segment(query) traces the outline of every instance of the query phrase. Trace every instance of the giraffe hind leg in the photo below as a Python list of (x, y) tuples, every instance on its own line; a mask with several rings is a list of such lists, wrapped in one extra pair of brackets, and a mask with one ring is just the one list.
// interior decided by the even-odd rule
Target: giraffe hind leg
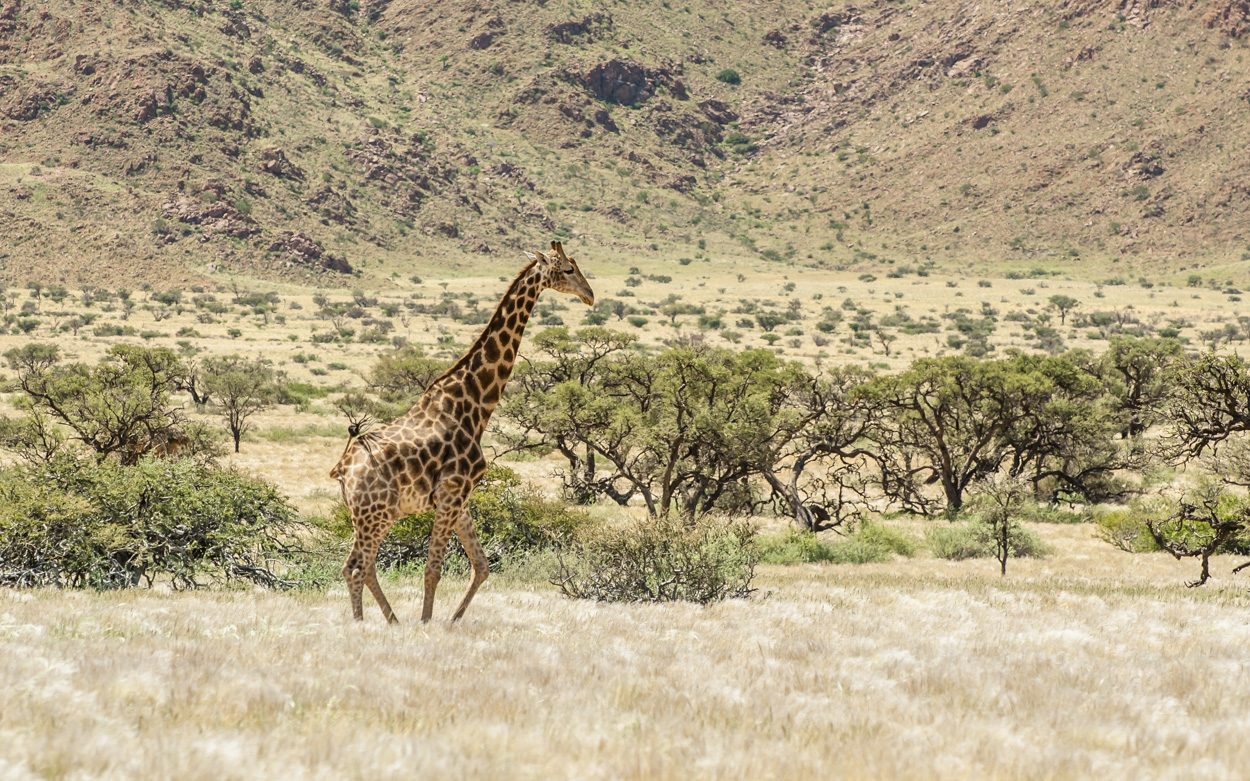
[(382, 616), (386, 617), (387, 624), (399, 624), (399, 620), (395, 616), (395, 611), (391, 609), (390, 602), (386, 600), (386, 595), (382, 593), (382, 588), (377, 579), (377, 548), (379, 542), (365, 546), (364, 575), (364, 582), (382, 610)]
[(363, 620), (363, 611), (362, 596), (365, 579), (364, 560), (364, 552), (359, 540), (355, 541), (341, 572), (346, 582), (353, 613), (353, 619), (359, 621)]
[(388, 623), (397, 625), (399, 622), (381, 588), (377, 577), (376, 566), (376, 550), (372, 550), (366, 557), (366, 561), (364, 577), (364, 582), (368, 587), (383, 613)]
[(472, 567), (472, 580), (458, 608), (453, 616), (453, 621), (459, 620), (464, 614), (480, 586), (487, 578), (489, 574), (489, 561), (473, 526), (471, 515), (466, 507), (456, 523), (455, 530), (463, 548), (471, 561)]
[(432, 617), (435, 593), (441, 577), (441, 573), (446, 550), (451, 534), (451, 521), (443, 512), (437, 513), (429, 547), (429, 551), (425, 569), (422, 622), (428, 622)]

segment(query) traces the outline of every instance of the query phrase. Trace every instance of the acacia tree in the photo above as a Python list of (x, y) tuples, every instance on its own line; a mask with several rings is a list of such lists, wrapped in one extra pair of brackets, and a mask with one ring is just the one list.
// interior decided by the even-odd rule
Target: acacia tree
[(207, 359), (204, 363), (204, 386), (215, 399), (221, 414), (233, 439), (235, 453), (239, 452), (241, 437), (253, 427), (249, 420), (255, 413), (271, 405), (274, 395), (274, 371), (266, 362), (259, 360), (248, 360), (235, 355)]
[(1177, 460), (1187, 460), (1201, 456), (1207, 450), (1214, 449), (1234, 435), (1250, 431), (1250, 368), (1240, 356), (1207, 352), (1196, 358), (1180, 362), (1172, 375), (1165, 413), (1170, 427), (1169, 447), (1166, 454)]
[[(81, 363), (61, 364), (58, 347), (44, 344), (32, 344), (9, 350), (5, 355), (34, 412), (69, 428), (68, 440), (79, 442), (95, 453), (99, 461), (116, 452), (125, 462), (133, 461), (148, 443), (168, 436), (183, 420), (180, 410), (170, 405), (169, 394), (181, 367), (178, 356), (169, 349), (119, 345), (110, 348), (105, 358), (94, 367)], [(36, 421), (30, 431), (46, 431), (46, 421)]]
[(1073, 297), (1061, 294), (1050, 295), (1049, 302), (1050, 306), (1059, 312), (1061, 319), (1061, 324), (1066, 323), (1066, 315), (1071, 311), (1080, 305), (1079, 301)]
[[(1019, 355), (1009, 359), (989, 361), (963, 356), (917, 360), (904, 372), (878, 377), (857, 391), (869, 405), (881, 409), (879, 421), (865, 433), (874, 442), (873, 457), (877, 464), (876, 480), (885, 496), (910, 511), (931, 514), (943, 505), (926, 491), (928, 485), (939, 483), (946, 511), (959, 511), (969, 484), (1008, 465), (1014, 475), (1032, 468), (1035, 484), (1047, 477), (1079, 481), (1089, 470), (1074, 470), (1082, 461), (1070, 457), (1082, 436), (1098, 436), (1097, 415), (1079, 407), (1097, 396), (1096, 386), (1085, 383), (1077, 367), (1065, 359)], [(1084, 454), (1096, 474), (1108, 471), (1105, 461), (1092, 450)]]
[(630, 487), (622, 487), (614, 480), (597, 477), (596, 452), (580, 434), (573, 418), (561, 418), (552, 414), (560, 405), (574, 401), (556, 389), (569, 382), (579, 386), (593, 386), (602, 383), (603, 368), (637, 341), (636, 336), (599, 327), (580, 329), (575, 335), (564, 326), (545, 329), (531, 342), (533, 358), (524, 357), (509, 385), (498, 415), (492, 417), (491, 430), (504, 445), (503, 452), (531, 449), (556, 449), (569, 463), (564, 475), (565, 489), (574, 501), (584, 504), (592, 502), (596, 496), (605, 496), (623, 506), (635, 493)]
[[(1164, 500), (1172, 510), (1160, 518), (1147, 519), (1146, 527), (1158, 545), (1176, 558), (1193, 557), (1201, 561), (1200, 577), (1187, 585), (1202, 586), (1209, 578), (1209, 558), (1238, 539), (1237, 549), (1244, 553), (1250, 546), (1250, 505), (1244, 497), (1233, 495), (1228, 486), (1250, 487), (1250, 445), (1245, 434), (1250, 431), (1250, 368), (1240, 356), (1207, 352), (1197, 357), (1181, 359), (1171, 373), (1165, 411), (1168, 428), (1160, 454), (1176, 463), (1198, 461), (1209, 467), (1217, 478), (1204, 482), (1176, 501)], [(1244, 569), (1249, 563), (1235, 567), (1234, 572)]]
[(422, 394), (431, 382), (443, 374), (450, 365), (447, 361), (429, 357), (419, 347), (407, 346), (393, 352), (382, 354), (366, 379), (370, 389), (389, 402), (410, 402)]
[(1002, 474), (988, 476), (977, 484), (975, 502), (979, 511), (973, 522), (973, 528), (993, 549), (995, 557), (999, 562), (1001, 575), (1005, 577), (1008, 558), (1017, 555), (1028, 542), (1028, 538), (1019, 520), (1025, 509), (1026, 503), (1033, 490), (1028, 481), (1020, 477)]
[(174, 374), (171, 379), (174, 388), (188, 393), (196, 407), (203, 409), (211, 400), (210, 395), (205, 385), (205, 374), (202, 362), (193, 357), (188, 357), (182, 363), (179, 371)]
[(652, 356), (625, 353), (622, 340), (601, 329), (586, 329), (588, 333), (571, 338), (560, 330), (541, 346), (550, 355), (564, 355), (563, 359), (538, 364), (520, 373), (520, 391), (504, 403), (502, 417), (513, 430), (513, 442), (557, 448), (580, 474), (576, 484), (591, 496), (604, 495), (623, 503), (638, 495), (653, 516), (676, 510), (693, 517), (717, 506), (750, 507), (748, 479), (759, 473), (759, 465), (777, 450), (777, 436), (787, 428), (778, 423), (789, 387), (802, 372), (796, 364), (783, 363), (770, 351), (735, 352), (698, 345), (677, 346)]
[(1147, 460), (1147, 453), (1138, 438), (1116, 440), (1117, 433), (1125, 429), (1129, 416), (1119, 398), (1089, 365), (1065, 356), (1020, 355), (1011, 360), (1015, 369), (1042, 380), (1041, 392), (1033, 394), (1026, 413), (1003, 433), (1004, 465), (1009, 475), (1029, 478), (1036, 496), (1053, 499), (1061, 492), (1079, 495), (1089, 500), (1100, 501), (1120, 498), (1133, 489), (1119, 476), (1122, 471), (1142, 468)]
[[(1204, 585), (1210, 577), (1209, 561), (1211, 556), (1239, 537), (1245, 537), (1250, 529), (1250, 503), (1245, 498), (1232, 495), (1225, 486), (1215, 482), (1207, 482), (1193, 489), (1178, 501), (1171, 503), (1172, 511), (1162, 518), (1147, 518), (1145, 525), (1151, 536), (1159, 547), (1177, 559), (1196, 558), (1201, 562), (1199, 577), (1185, 585), (1192, 587)], [(1250, 566), (1250, 561), (1233, 568), (1233, 575)], [(1240, 548), (1243, 553), (1248, 541), (1243, 539)]]
[(1114, 383), (1118, 401), (1117, 408), (1128, 415), (1125, 432), (1126, 436), (1135, 437), (1145, 432), (1162, 414), (1162, 406), (1168, 394), (1170, 374), (1184, 354), (1179, 340), (1172, 338), (1137, 338), (1118, 336), (1112, 338), (1102, 360), (1103, 376)]
[(870, 428), (877, 424), (877, 409), (854, 391), (873, 376), (868, 371), (857, 367), (842, 367), (818, 374), (801, 374), (787, 388), (788, 395), (776, 419), (777, 430), (768, 449), (757, 465), (760, 474), (802, 530), (817, 531), (824, 522), (840, 523), (848, 512), (856, 512), (864, 506), (862, 468), (870, 453), (861, 447)]

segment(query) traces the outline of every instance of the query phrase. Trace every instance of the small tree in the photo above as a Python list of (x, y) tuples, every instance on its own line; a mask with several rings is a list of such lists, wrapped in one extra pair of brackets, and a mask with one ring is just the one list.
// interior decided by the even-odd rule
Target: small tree
[(252, 428), (248, 419), (257, 412), (271, 405), (274, 394), (274, 372), (266, 362), (259, 360), (248, 360), (235, 355), (209, 359), (204, 362), (204, 385), (210, 395), (215, 398), (233, 439), (235, 453), (239, 452), (241, 436)]
[[(1212, 480), (1192, 490), (1172, 507), (1172, 511), (1162, 518), (1146, 519), (1146, 528), (1158, 546), (1178, 560), (1188, 557), (1199, 559), (1201, 564), (1199, 578), (1185, 585), (1195, 587), (1205, 584), (1209, 578), (1209, 557), (1242, 537), (1240, 548), (1244, 550), (1246, 543), (1245, 537), (1250, 531), (1250, 502), (1229, 492), (1226, 486)], [(1250, 561), (1233, 568), (1235, 574), (1250, 565)]]
[(876, 340), (881, 344), (885, 357), (890, 357), (890, 349), (893, 342), (897, 341), (898, 337), (897, 334), (891, 333), (881, 328), (877, 328), (871, 335), (876, 337)]
[(1007, 558), (1020, 554), (1025, 545), (1031, 542), (1019, 520), (1033, 491), (1032, 485), (1025, 478), (1000, 474), (990, 476), (979, 483), (975, 501), (977, 512), (973, 526), (978, 535), (988, 543), (1001, 566), (1001, 574), (1005, 577)]
[(773, 311), (768, 311), (755, 314), (754, 318), (759, 327), (767, 332), (771, 332), (776, 327), (785, 323), (787, 319), (782, 315)]
[(1061, 318), (1061, 325), (1066, 322), (1066, 314), (1080, 305), (1080, 302), (1076, 298), (1061, 294), (1051, 295), (1049, 299), (1050, 306), (1058, 311)]
[[(94, 452), (100, 460), (115, 452), (126, 462), (145, 444), (168, 433), (182, 421), (181, 413), (168, 402), (173, 377), (181, 370), (178, 356), (169, 349), (118, 345), (111, 348), (104, 360), (94, 367), (79, 363), (63, 365), (55, 345), (31, 344), (4, 353), (34, 412), (67, 427), (71, 432), (67, 439), (78, 441)], [(47, 427), (42, 423), (29, 430), (37, 431)]]
[(408, 346), (379, 357), (378, 363), (371, 369), (366, 379), (369, 387), (386, 401), (395, 402), (411, 402), (420, 396), (431, 382), (446, 372), (450, 365), (447, 361), (427, 356), (421, 348)]
[(171, 378), (175, 388), (189, 393), (194, 404), (201, 409), (210, 402), (210, 395), (205, 386), (205, 371), (201, 362), (192, 357), (184, 361), (180, 371)]

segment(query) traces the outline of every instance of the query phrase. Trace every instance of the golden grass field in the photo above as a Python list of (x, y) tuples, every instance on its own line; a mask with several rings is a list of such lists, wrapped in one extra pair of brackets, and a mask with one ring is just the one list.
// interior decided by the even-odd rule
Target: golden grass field
[[(401, 578), (385, 586), (403, 624), (388, 628), (371, 602), (363, 625), (351, 623), (345, 590), (294, 594), (253, 591), (84, 593), (0, 590), (0, 778), (786, 778), (1244, 778), (1249, 762), (1250, 603), (1244, 578), (1227, 578), (1231, 563), (1216, 559), (1212, 584), (1185, 589), (1197, 566), (1158, 554), (1126, 554), (1095, 538), (1093, 525), (1036, 525), (1057, 553), (1043, 560), (1013, 560), (1004, 579), (993, 561), (949, 562), (922, 557), (882, 564), (769, 566), (758, 570), (756, 597), (709, 607), (602, 605), (568, 600), (540, 579), (519, 571), (492, 576), (459, 626), (446, 623), (465, 577), (445, 577), (432, 624), (417, 624), (420, 580)], [(673, 283), (638, 287), (638, 301), (658, 301), (672, 291), (711, 308), (732, 309), (741, 298), (766, 299), (785, 309), (787, 280), (804, 302), (803, 335), (777, 343), (787, 357), (903, 368), (914, 357), (946, 353), (945, 333), (900, 338), (889, 357), (843, 344), (845, 322), (822, 352), (808, 339), (821, 307), (852, 298), (881, 316), (902, 305), (915, 317), (988, 303), (1003, 313), (1044, 309), (1049, 294), (1072, 294), (1087, 309), (1133, 309), (1143, 321), (1185, 318), (1185, 337), (1238, 317), (1237, 302), (1208, 288), (1104, 286), (1088, 279), (994, 280), (989, 288), (952, 274), (863, 282), (855, 274), (758, 267), (744, 280), (694, 266), (672, 269)], [(317, 319), (311, 291), (281, 290), (284, 324), (237, 312), (202, 324), (191, 306), (158, 322), (140, 305), (124, 324), (165, 333), (145, 343), (174, 347), (185, 338), (208, 354), (264, 355), (295, 381), (356, 388), (384, 344), (309, 344)], [(327, 473), (344, 446), (345, 424), (329, 398), (302, 409), (278, 407), (256, 416), (257, 430), (225, 461), (276, 483), (302, 512), (324, 512), (338, 495)], [(71, 357), (92, 362), (121, 339), (54, 334), (50, 328), (83, 307), (43, 302), (34, 334), (0, 336), (0, 349), (54, 338)], [(433, 349), (459, 350), (481, 328), (418, 316), (394, 332)], [(449, 291), (476, 291), (487, 308), (506, 285), (495, 276), (447, 280)], [(530, 482), (548, 489), (555, 459), (508, 462)], [(427, 302), (443, 293), (435, 280), (378, 294), (385, 303), (419, 291)], [(592, 282), (601, 298), (617, 296), (627, 274), (603, 272)], [(1026, 346), (1017, 324), (1000, 319), (996, 347)], [(658, 314), (638, 333), (651, 344), (675, 332)], [(1069, 326), (1061, 329), (1068, 346), (1100, 349), (1105, 343)], [(583, 308), (570, 298), (564, 322), (577, 328)], [(765, 347), (758, 330), (745, 332), (740, 347)], [(442, 327), (454, 336), (453, 347), (435, 347)], [(100, 323), (124, 322), (96, 303)]]
[(433, 623), (415, 624), (421, 589), (418, 579), (394, 581), (387, 589), (404, 624), (388, 628), (371, 604), (364, 624), (351, 623), (345, 591), (296, 595), (261, 592), (111, 593), (0, 592), (0, 778), (574, 778), (597, 779), (778, 778), (1058, 779), (1243, 778), (1249, 757), (1250, 689), (1245, 686), (1250, 640), (1250, 603), (1243, 584), (1221, 579), (1196, 592), (1179, 585), (1192, 571), (1158, 554), (1129, 556), (1093, 539), (1090, 526), (1037, 526), (1057, 550), (1051, 559), (1013, 561), (1004, 580), (991, 562), (950, 563), (926, 558), (875, 565), (803, 565), (762, 568), (756, 597), (715, 605), (606, 605), (568, 600), (545, 585), (507, 576), (490, 579), (463, 623), (446, 623), (464, 578), (445, 578)]

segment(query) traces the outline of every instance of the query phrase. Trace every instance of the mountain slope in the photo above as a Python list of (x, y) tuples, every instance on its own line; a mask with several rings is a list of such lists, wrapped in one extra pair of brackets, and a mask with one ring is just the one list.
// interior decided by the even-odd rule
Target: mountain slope
[(1068, 264), (1074, 272), (1161, 275), (1199, 263), (1242, 275), (1250, 177), (1242, 135), (1250, 86), (1243, 60), (1250, 9), (1244, 0), (996, 3), (878, 3), (822, 7), (803, 2), (635, 3), (375, 0), (371, 2), (116, 2), (109, 5), (5, 0), (0, 18), (0, 276), (98, 284), (176, 284), (205, 275), (228, 273), (321, 284), (386, 278), (514, 265), (515, 250), (559, 236), (575, 238), (580, 249), (624, 264), (640, 257), (758, 259), (838, 266)]

